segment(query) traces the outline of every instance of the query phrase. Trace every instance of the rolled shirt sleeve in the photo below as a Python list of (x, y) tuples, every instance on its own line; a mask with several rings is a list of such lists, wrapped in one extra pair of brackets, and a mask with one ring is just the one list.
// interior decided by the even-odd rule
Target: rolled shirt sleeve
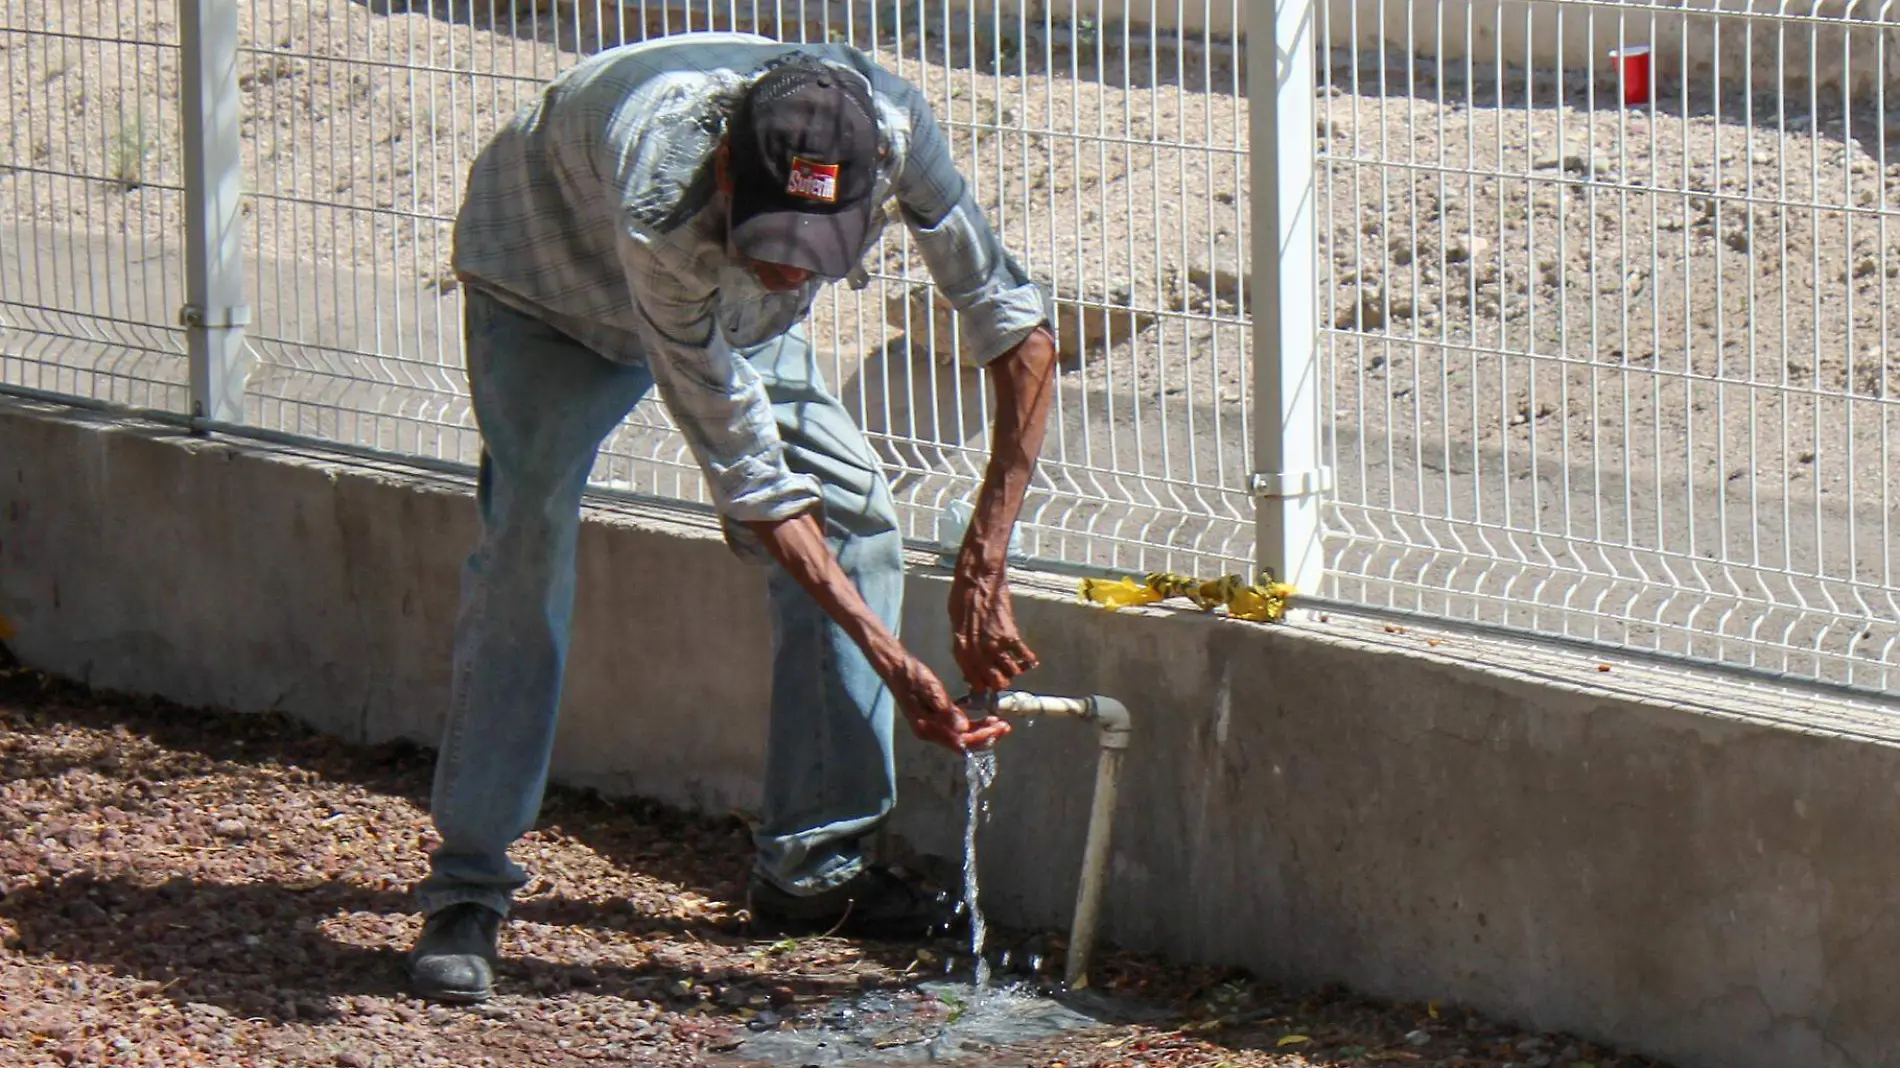
[(734, 352), (717, 327), (714, 314), (718, 290), (701, 270), (681, 269), (679, 254), (667, 255), (666, 238), (629, 223), (619, 236), (619, 249), (636, 307), (635, 320), (657, 391), (706, 476), (719, 513), (739, 522), (783, 520), (819, 506), (821, 487), (816, 478), (789, 470), (768, 394), (754, 367)]
[(909, 153), (894, 188), (900, 209), (942, 297), (959, 312), (962, 331), (961, 360), (967, 364), (984, 366), (1014, 348), (1036, 328), (1052, 320), (1047, 296), (1003, 245), (955, 165), (942, 132), (922, 94), (905, 83), (910, 125)]

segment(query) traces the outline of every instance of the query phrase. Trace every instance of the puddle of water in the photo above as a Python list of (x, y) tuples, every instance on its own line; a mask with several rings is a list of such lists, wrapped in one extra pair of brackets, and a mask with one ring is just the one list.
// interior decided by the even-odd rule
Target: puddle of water
[(960, 1060), (994, 1047), (1034, 1042), (1084, 1030), (1154, 1018), (1156, 1014), (1132, 1003), (1109, 999), (1092, 991), (1054, 994), (1040, 991), (1031, 983), (1001, 984), (977, 990), (966, 982), (943, 979), (896, 991), (869, 993), (824, 1004), (780, 1023), (776, 1030), (748, 1035), (730, 1055), (729, 1064), (773, 1068), (821, 1068)]
[(963, 881), (963, 903), (969, 919), (971, 952), (975, 961), (974, 985), (978, 992), (990, 987), (991, 967), (986, 956), (987, 925), (979, 905), (976, 842), (976, 833), (981, 815), (987, 814), (988, 806), (982, 795), (994, 781), (996, 770), (996, 757), (993, 749), (966, 752), (967, 809), (964, 834)]
[(988, 1051), (1051, 1039), (1070, 1033), (1162, 1018), (1155, 1010), (1131, 1000), (1107, 997), (1095, 990), (1067, 991), (1034, 978), (998, 983), (992, 977), (997, 967), (1005, 974), (1040, 976), (1047, 961), (1038, 939), (1002, 952), (993, 964), (987, 952), (987, 928), (978, 896), (976, 832), (989, 807), (984, 795), (996, 780), (996, 753), (988, 750), (966, 753), (967, 804), (963, 846), (963, 906), (970, 923), (971, 971), (963, 974), (949, 955), (943, 961), (943, 978), (892, 991), (875, 992), (834, 1000), (785, 1018), (753, 1022), (719, 1064), (757, 1068), (821, 1068), (957, 1061), (966, 1063)]

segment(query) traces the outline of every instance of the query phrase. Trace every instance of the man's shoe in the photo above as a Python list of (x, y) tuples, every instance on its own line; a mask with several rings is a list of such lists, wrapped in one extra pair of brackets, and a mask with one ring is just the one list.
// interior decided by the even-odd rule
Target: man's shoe
[(414, 994), (420, 998), (459, 1003), (485, 1002), (492, 994), (494, 971), (498, 958), (498, 937), (501, 915), (477, 903), (462, 903), (444, 908), (429, 916), (409, 956), (409, 967)]
[(765, 937), (789, 937), (827, 934), (876, 940), (910, 941), (955, 935), (966, 922), (959, 902), (943, 892), (930, 892), (914, 886), (884, 868), (868, 867), (845, 884), (809, 897), (792, 894), (753, 874), (747, 891), (751, 935)]

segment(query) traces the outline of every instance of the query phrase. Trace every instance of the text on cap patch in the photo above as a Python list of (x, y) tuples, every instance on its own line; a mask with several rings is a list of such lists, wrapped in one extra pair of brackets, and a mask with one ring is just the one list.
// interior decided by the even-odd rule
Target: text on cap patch
[(791, 195), (829, 203), (836, 203), (840, 165), (816, 163), (800, 157), (794, 157), (786, 192)]

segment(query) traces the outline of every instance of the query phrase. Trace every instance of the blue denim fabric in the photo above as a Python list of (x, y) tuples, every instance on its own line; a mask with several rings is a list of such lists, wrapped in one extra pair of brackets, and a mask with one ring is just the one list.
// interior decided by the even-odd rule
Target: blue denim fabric
[[(600, 444), (653, 385), (645, 363), (605, 359), (547, 321), (523, 314), (472, 288), (465, 290), (468, 376), (484, 447), (477, 488), (481, 535), (465, 566), (452, 665), (451, 702), (436, 769), (430, 808), (442, 845), (431, 854), (431, 873), (415, 890), (424, 914), (461, 902), (477, 902), (503, 913), (528, 875), (506, 855), (510, 845), (534, 825), (545, 787), (569, 642), (581, 494)], [(768, 753), (755, 867), (766, 879), (793, 893), (815, 893), (850, 879), (865, 863), (858, 843), (889, 815), (895, 799), (892, 696), (857, 647), (796, 582), (729, 523), (735, 551), (767, 565), (774, 640)], [(804, 333), (797, 329), (741, 353), (763, 377), (791, 469), (820, 479), (828, 541), (871, 608), (895, 633), (901, 613), (903, 545), (891, 496), (875, 456), (847, 411), (829, 394)]]

